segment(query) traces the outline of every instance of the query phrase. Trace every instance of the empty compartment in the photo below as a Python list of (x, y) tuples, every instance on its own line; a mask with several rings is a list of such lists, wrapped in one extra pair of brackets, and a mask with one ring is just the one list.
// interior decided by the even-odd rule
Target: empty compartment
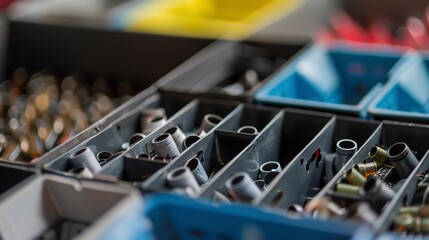
[(201, 196), (209, 198), (216, 197), (219, 193), (229, 198), (235, 191), (233, 186), (227, 188), (227, 180), (232, 181), (236, 173), (240, 172), (247, 173), (253, 181), (259, 180), (256, 184), (262, 184), (261, 193), (269, 187), (271, 183), (292, 160), (295, 156), (305, 148), (332, 119), (332, 115), (328, 114), (299, 110), (288, 109), (283, 111), (274, 118), (262, 132), (257, 136), (252, 148), (249, 149), (244, 153), (217, 177), (213, 179), (211, 183), (203, 192)]
[[(164, 194), (157, 194), (146, 197), (139, 206), (130, 208), (122, 218), (117, 218), (114, 223), (104, 225), (105, 232), (98, 235), (99, 239), (110, 238), (123, 238), (123, 232), (129, 233), (128, 238), (169, 239), (251, 239), (256, 236), (260, 239), (315, 239), (351, 239), (357, 232), (357, 228), (347, 223), (313, 219), (291, 219), (280, 214), (242, 205), (236, 205), (214, 204), (209, 202)], [(183, 216), (195, 216), (185, 221)]]
[[(348, 209), (350, 208), (354, 209), (362, 203), (366, 203), (371, 207), (369, 212), (373, 219), (370, 226), (376, 231), (386, 228), (384, 220), (379, 216), (385, 216), (390, 206), (407, 186), (407, 179), (412, 178), (416, 175), (415, 170), (421, 163), (420, 159), (422, 159), (428, 150), (429, 144), (420, 140), (429, 134), (429, 127), (424, 125), (387, 122), (381, 124), (366, 143), (362, 146), (349, 162), (318, 195), (315, 200), (317, 201), (323, 198), (328, 199), (342, 208)], [(354, 170), (359, 171), (363, 179), (361, 183), (353, 183), (345, 177)], [(372, 187), (370, 183), (374, 183), (374, 187), (384, 185), (386, 189), (379, 192), (384, 192), (386, 197), (378, 199), (372, 198), (377, 191), (371, 192)], [(364, 171), (363, 174), (358, 165), (364, 163), (378, 163), (374, 173)], [(355, 215), (345, 215), (341, 218), (360, 224), (367, 224), (369, 223), (355, 217)], [(340, 189), (339, 184), (357, 185), (356, 192), (344, 191)], [(400, 165), (392, 161), (396, 159), (396, 156), (409, 156), (409, 158), (399, 161)], [(380, 164), (380, 158), (375, 156), (384, 156), (385, 161)], [(405, 143), (409, 150), (407, 151), (403, 143)], [(385, 152), (380, 151), (380, 148), (384, 148)], [(400, 199), (402, 201), (410, 201), (409, 197), (407, 200)], [(379, 185), (377, 182), (383, 182)], [(415, 156), (415, 160), (411, 159)], [(377, 181), (373, 180), (376, 177)], [(410, 167), (416, 165), (416, 167)]]
[[(147, 190), (163, 190), (167, 191), (176, 190), (180, 192), (187, 187), (183, 186), (178, 186), (174, 185), (173, 181), (169, 181), (167, 176), (172, 172), (187, 165), (188, 161), (195, 158), (199, 160), (207, 176), (206, 182), (200, 182), (199, 185), (194, 188), (191, 194), (198, 195), (200, 191), (200, 186), (205, 185), (209, 185), (212, 178), (222, 171), (223, 168), (228, 168), (230, 162), (232, 162), (249, 146), (250, 146), (256, 135), (246, 134), (220, 130), (216, 130), (193, 145), (186, 151), (161, 170), (152, 175), (149, 179), (141, 184), (140, 187)], [(188, 168), (193, 169), (188, 164)]]
[[(161, 125), (163, 125), (171, 116), (182, 108), (187, 103), (184, 101), (177, 100), (173, 102), (163, 100), (159, 95), (155, 95), (142, 103), (132, 111), (122, 116), (99, 133), (84, 141), (58, 158), (45, 165), (44, 170), (52, 173), (70, 176), (74, 176), (77, 174), (73, 171), (82, 164), (72, 163), (70, 157), (77, 154), (87, 146), (96, 157), (98, 164), (102, 166), (122, 154), (129, 146), (130, 137), (136, 133), (142, 133), (143, 124), (144, 119), (148, 117), (148, 123), (152, 119), (154, 123), (158, 118)], [(162, 107), (165, 112), (165, 116), (161, 117), (157, 116), (160, 112), (150, 113), (155, 115), (147, 117), (142, 115), (144, 112), (158, 109)], [(156, 125), (145, 134), (149, 134), (159, 126)], [(142, 139), (138, 139), (135, 141), (139, 141)], [(147, 122), (145, 126), (149, 125)], [(143, 138), (144, 136), (139, 137)]]
[(159, 80), (160, 89), (165, 97), (175, 97), (179, 96), (183, 98), (200, 97), (208, 97), (222, 99), (231, 99), (249, 102), (253, 102), (253, 95), (267, 79), (270, 79), (281, 65), (300, 49), (300, 46), (260, 43), (246, 43), (216, 42), (197, 54), (164, 77)]
[(0, 162), (0, 176), (2, 176), (2, 181), (0, 181), (0, 196), (1, 196), (11, 189), (15, 186), (23, 182), (24, 182), (24, 180), (28, 179), (35, 174), (35, 171), (31, 169), (24, 167), (15, 165), (7, 164), (1, 164)]
[[(336, 117), (313, 139), (305, 147), (292, 161), (273, 182), (268, 190), (262, 194), (260, 198), (255, 200), (256, 204), (268, 205), (288, 209), (296, 205), (303, 207), (310, 200), (328, 183), (332, 180), (334, 174), (340, 171), (344, 165), (348, 165), (357, 149), (361, 148), (364, 144), (372, 135), (377, 128), (378, 123), (374, 122), (368, 122), (351, 118), (342, 118)], [(338, 146), (355, 150), (349, 153), (347, 158), (339, 151)], [(345, 140), (355, 142), (350, 146), (340, 144)], [(305, 126), (300, 128), (302, 132)]]
[(427, 94), (429, 90), (429, 59), (427, 55), (414, 53), (406, 55), (401, 65), (396, 68), (390, 79), (390, 83), (371, 104), (369, 108), (369, 113), (373, 115), (376, 119), (386, 119), (413, 122), (428, 123), (429, 119), (428, 115), (429, 111), (429, 95)]
[(255, 98), (259, 103), (307, 108), (340, 113), (350, 115), (366, 117), (366, 107), (379, 91), (388, 78), (389, 72), (401, 56), (403, 50), (399, 48), (376, 48), (363, 45), (340, 44), (333, 46), (313, 45), (304, 51), (270, 81), (256, 94)]
[[(214, 101), (206, 99), (197, 99), (190, 103), (174, 115), (165, 125), (148, 136), (144, 139), (128, 149), (125, 154), (113, 160), (104, 167), (99, 173), (101, 175), (109, 175), (121, 180), (130, 181), (143, 181), (168, 163), (170, 159), (159, 159), (153, 160), (156, 154), (151, 142), (156, 138), (167, 132), (171, 134), (177, 134), (179, 131), (182, 135), (182, 143), (188, 137), (197, 139), (202, 138), (220, 126), (225, 118), (231, 113), (238, 110), (234, 110), (238, 103), (232, 102)], [(183, 152), (183, 144), (177, 144), (178, 151)], [(204, 132), (201, 132), (202, 128), (204, 128)]]
[(138, 193), (130, 188), (126, 188), (105, 184), (89, 182), (81, 182), (74, 180), (51, 175), (45, 175), (37, 178), (21, 187), (18, 191), (12, 193), (1, 200), (0, 207), (0, 233), (3, 239), (71, 239), (78, 236), (89, 226), (102, 216), (111, 210), (116, 211), (130, 203), (138, 197)]

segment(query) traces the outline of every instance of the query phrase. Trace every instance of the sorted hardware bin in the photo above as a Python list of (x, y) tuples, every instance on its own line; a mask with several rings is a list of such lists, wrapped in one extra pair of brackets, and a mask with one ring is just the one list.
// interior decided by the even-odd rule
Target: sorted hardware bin
[(159, 95), (153, 95), (153, 96), (144, 101), (134, 109), (129, 112), (112, 123), (102, 131), (88, 139), (78, 144), (71, 150), (65, 153), (58, 158), (51, 161), (44, 166), (44, 171), (65, 176), (76, 176), (74, 172), (74, 167), (69, 158), (75, 153), (80, 151), (86, 147), (89, 147), (94, 154), (109, 153), (110, 156), (99, 156), (98, 160), (101, 165), (103, 165), (120, 155), (130, 146), (127, 144), (131, 136), (135, 133), (139, 133), (142, 131), (141, 126), (143, 112), (146, 110), (156, 109), (161, 107), (165, 109), (165, 114), (167, 118), (170, 117), (184, 106), (187, 102), (178, 100), (169, 102), (164, 101)]
[(188, 36), (201, 38), (226, 39), (240, 40), (245, 38), (259, 29), (271, 22), (285, 15), (300, 5), (301, 1), (297, 0), (254, 0), (243, 2), (236, 0), (225, 1), (219, 0), (178, 0), (173, 2), (166, 0), (158, 1), (146, 1), (136, 4), (114, 16), (111, 21), (113, 26), (133, 31), (138, 31), (177, 36)]
[(272, 77), (280, 66), (300, 49), (301, 45), (285, 44), (275, 44), (252, 42), (235, 43), (233, 42), (215, 42), (198, 53), (171, 72), (159, 80), (157, 84), (165, 97), (179, 97), (183, 98), (204, 97), (223, 99), (240, 100), (246, 102), (252, 102), (254, 93), (267, 81)]
[(13, 165), (0, 163), (0, 175), (2, 179), (0, 182), (0, 196), (2, 196), (11, 189), (30, 180), (36, 173), (36, 171), (25, 166)]
[(264, 104), (286, 106), (313, 109), (355, 116), (366, 117), (368, 104), (380, 91), (384, 83), (388, 80), (389, 72), (402, 55), (404, 48), (378, 47), (356, 44), (348, 44), (336, 43), (331, 45), (316, 44), (303, 51), (288, 65), (257, 92), (255, 96), (256, 101)]
[[(265, 185), (269, 185), (292, 160), (300, 151), (306, 147), (309, 142), (328, 124), (332, 121), (333, 115), (302, 110), (286, 109), (269, 123), (261, 132), (252, 143), (252, 147), (248, 149), (242, 154), (227, 168), (220, 173), (211, 182), (203, 191), (201, 196), (207, 198), (212, 198), (220, 194), (230, 197), (226, 184), (227, 180), (233, 175), (239, 172), (244, 172), (248, 173), (252, 180), (263, 180)], [(272, 173), (272, 168), (268, 169), (263, 173), (260, 169), (268, 162), (273, 162), (272, 165), (276, 165), (276, 169)], [(263, 186), (261, 190), (264, 191), (267, 186)], [(265, 177), (261, 177), (264, 173)], [(280, 169), (277, 168), (280, 164)]]
[[(215, 124), (211, 130), (201, 134), (201, 127), (208, 116), (215, 115), (225, 119), (236, 107), (238, 103), (230, 102), (215, 101), (204, 99), (196, 99), (188, 104), (169, 119), (165, 125), (153, 132), (141, 141), (132, 146), (121, 156), (113, 160), (109, 163), (99, 172), (99, 176), (106, 175), (115, 177), (120, 180), (135, 182), (142, 182), (170, 162), (167, 159), (151, 160), (155, 154), (151, 142), (162, 134), (178, 127), (176, 132), (183, 131), (184, 137), (195, 136), (205, 139), (204, 134), (210, 134), (213, 130), (218, 128), (222, 121)], [(184, 145), (180, 144), (179, 151), (183, 152), (182, 146)], [(147, 154), (146, 158), (141, 156)], [(183, 142), (187, 139), (185, 138)]]
[[(359, 233), (359, 229), (347, 223), (313, 219), (291, 219), (277, 213), (266, 211), (243, 205), (232, 205), (218, 204), (166, 194), (158, 194), (145, 197), (139, 204), (130, 205), (127, 211), (119, 218), (113, 219), (107, 224), (103, 225), (104, 232), (88, 232), (87, 236), (91, 239), (112, 239), (123, 238), (126, 231), (128, 239), (140, 239), (146, 236), (146, 239), (273, 239), (351, 239)], [(194, 216), (185, 221), (183, 216)]]
[(15, 190), (5, 197), (0, 200), (0, 234), (3, 239), (70, 239), (79, 236), (81, 232), (85, 232), (85, 228), (92, 224), (107, 213), (111, 214), (128, 205), (132, 204), (139, 196), (134, 189), (106, 184), (75, 180), (51, 175), (38, 176), (39, 177)]
[[(189, 161), (198, 159), (204, 169), (199, 171), (204, 171), (207, 176), (206, 182), (199, 182), (199, 185), (210, 185), (211, 179), (213, 178), (224, 169), (229, 168), (230, 164), (235, 161), (236, 157), (240, 155), (242, 151), (248, 147), (261, 130), (265, 128), (273, 118), (279, 114), (279, 110), (271, 108), (261, 108), (251, 105), (240, 105), (227, 117), (219, 125), (216, 129), (200, 141), (196, 143), (168, 165), (156, 173), (146, 181), (139, 185), (144, 190), (174, 190), (174, 188), (168, 180), (168, 175), (182, 167), (188, 166), (192, 171), (193, 167), (189, 166)], [(237, 131), (244, 126), (252, 126), (256, 132), (246, 133)], [(201, 189), (197, 189), (195, 194), (198, 195)]]
[[(343, 165), (348, 165), (352, 159), (344, 160), (341, 165), (336, 166), (335, 161), (328, 161), (328, 158), (332, 157), (332, 153), (338, 152), (339, 141), (343, 141), (344, 139), (353, 140), (356, 144), (354, 149), (362, 147), (365, 142), (372, 136), (373, 132), (377, 129), (378, 123), (343, 117), (335, 117), (313, 138), (303, 150), (299, 152), (295, 158), (287, 165), (280, 175), (276, 178), (268, 189), (258, 198), (254, 200), (254, 204), (264, 205), (268, 205), (287, 209), (291, 206), (297, 205), (302, 207), (318, 193), (332, 178), (336, 171), (340, 171)], [(335, 158), (339, 158), (340, 156), (334, 154)]]
[[(337, 185), (342, 182), (344, 174), (355, 168), (354, 164), (368, 163), (367, 159), (372, 149), (376, 146), (391, 146), (398, 142), (402, 142), (406, 143), (414, 156), (421, 161), (429, 148), (429, 144), (420, 140), (425, 138), (429, 133), (429, 126), (423, 125), (384, 121), (372, 135), (370, 139), (365, 143), (351, 159), (347, 165), (335, 176), (333, 180), (326, 185), (317, 196), (315, 200), (327, 197), (333, 200), (341, 206), (346, 207), (355, 202), (362, 202), (362, 198), (358, 197), (354, 198), (349, 195), (340, 194), (336, 192)], [(377, 213), (372, 214), (376, 220), (370, 223), (374, 231), (379, 232), (387, 228), (390, 222), (385, 222), (386, 218), (380, 216), (386, 216), (386, 211), (391, 208), (391, 204), (394, 204), (396, 197), (402, 193), (407, 186), (407, 182), (406, 178), (400, 176), (396, 169), (389, 172), (377, 172), (378, 178), (383, 178), (383, 182), (389, 185), (395, 193), (395, 197), (390, 201), (381, 202), (378, 207), (371, 207), (371, 209)], [(362, 221), (357, 221), (357, 219), (347, 218), (340, 218), (352, 221), (363, 225)], [(413, 177), (416, 173), (412, 172), (409, 176), (409, 178)]]
[(429, 97), (428, 93), (429, 89), (429, 55), (415, 52), (406, 55), (399, 66), (393, 72), (389, 82), (383, 90), (374, 100), (369, 107), (368, 112), (377, 119), (385, 119), (412, 122), (425, 123), (429, 123), (429, 104), (428, 106)]

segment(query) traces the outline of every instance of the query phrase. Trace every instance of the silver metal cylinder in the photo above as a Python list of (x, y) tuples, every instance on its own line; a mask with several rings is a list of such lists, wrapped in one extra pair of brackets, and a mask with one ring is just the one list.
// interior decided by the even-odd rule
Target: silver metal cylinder
[(261, 190), (259, 188), (253, 181), (247, 172), (240, 172), (233, 175), (229, 178), (228, 179), (226, 183), (226, 187), (229, 193), (232, 197), (238, 201), (242, 201), (249, 202), (261, 194)]
[(342, 139), (337, 142), (336, 147), (336, 156), (334, 165), (335, 167), (335, 171), (338, 172), (345, 164), (355, 153), (357, 150), (357, 143), (354, 141), (350, 139)]
[(172, 137), (169, 133), (164, 133), (159, 136), (151, 141), (151, 143), (153, 147), (156, 154), (162, 157), (171, 159), (174, 157), (179, 155), (180, 153)]
[(193, 175), (199, 184), (201, 185), (207, 182), (208, 180), (208, 176), (201, 162), (198, 158), (194, 157), (186, 162), (185, 167), (188, 167), (191, 171)]
[(260, 179), (259, 180), (255, 180), (254, 182), (258, 187), (261, 191), (265, 191), (267, 188), (267, 186), (264, 180)]
[(148, 123), (150, 118), (159, 117), (164, 117), (164, 119), (166, 115), (165, 110), (164, 108), (154, 108), (150, 109), (144, 109), (141, 113), (141, 120), (140, 118), (141, 129), (142, 133), (143, 131), (146, 127), (147, 123)]
[(204, 130), (199, 130), (196, 135), (200, 137), (201, 138), (205, 137), (207, 134)]
[(164, 133), (170, 133), (176, 145), (179, 150), (182, 149), (183, 141), (184, 141), (186, 137), (182, 130), (177, 126), (173, 127), (172, 127), (165, 131)]
[(259, 179), (260, 179), (264, 180), (267, 175), (272, 172), (276, 172), (280, 173), (282, 171), (281, 167), (279, 163), (275, 161), (268, 161), (261, 165), (259, 169)]
[(98, 152), (96, 156), (97, 159), (100, 164), (101, 165), (105, 163), (111, 158), (112, 155), (113, 154), (107, 151), (100, 151), (102, 152)]
[(375, 162), (369, 162), (367, 163), (363, 163), (357, 164), (355, 168), (366, 178), (377, 173), (378, 167), (377, 163)]
[(367, 199), (374, 203), (378, 203), (383, 204), (387, 201), (389, 201), (394, 198), (395, 193), (388, 185), (378, 178), (374, 176), (370, 177), (369, 177), (367, 181), (362, 186), (360, 190), (360, 194), (364, 196)]
[(240, 128), (236, 131), (239, 133), (242, 133), (255, 135), (258, 134), (258, 130), (255, 127), (251, 126), (244, 126)]
[(200, 126), (200, 130), (202, 130), (206, 132), (208, 132), (219, 123), (223, 120), (223, 118), (217, 115), (213, 114), (209, 114), (205, 115)]
[(395, 167), (395, 169), (402, 178), (407, 178), (418, 164), (418, 162), (419, 162), (405, 142), (399, 142), (394, 144), (387, 150), (388, 158), (393, 166)]
[(101, 170), (101, 166), (93, 152), (92, 152), (90, 148), (86, 147), (77, 151), (70, 156), (69, 159), (74, 166), (79, 166), (83, 165), (89, 169), (92, 173), (95, 173)]
[(131, 135), (129, 139), (129, 141), (128, 141), (130, 146), (142, 140), (147, 136), (142, 133), (135, 133)]
[(189, 169), (190, 168), (184, 167), (179, 167), (168, 173), (166, 177), (167, 183), (170, 187), (175, 188), (190, 188), (196, 195), (200, 193), (200, 188), (198, 183)]
[(182, 150), (184, 150), (188, 148), (192, 145), (194, 144), (201, 139), (199, 136), (195, 135), (189, 135), (188, 138), (187, 136), (183, 142), (182, 146)]
[(146, 160), (151, 160), (151, 158), (148, 154), (144, 153), (140, 154), (137, 156), (137, 159)]
[(385, 162), (388, 157), (387, 152), (386, 150), (378, 146), (373, 146), (375, 147), (372, 147), (368, 155), (369, 155), (370, 159), (371, 157), (380, 167)]
[(166, 117), (164, 116), (155, 116), (146, 118), (145, 119), (146, 122), (143, 124), (142, 130), (143, 134), (147, 135), (149, 134), (156, 129), (166, 124)]
[(226, 203), (230, 203), (230, 200), (223, 194), (217, 191), (214, 191), (214, 193), (213, 200), (219, 202)]
[(155, 155), (149, 160), (153, 161), (166, 162), (168, 162), (168, 159), (165, 159), (164, 157), (156, 155)]
[(69, 171), (71, 173), (76, 175), (77, 177), (82, 178), (91, 178), (93, 177), (93, 173), (86, 167), (83, 165), (81, 166), (79, 166)]

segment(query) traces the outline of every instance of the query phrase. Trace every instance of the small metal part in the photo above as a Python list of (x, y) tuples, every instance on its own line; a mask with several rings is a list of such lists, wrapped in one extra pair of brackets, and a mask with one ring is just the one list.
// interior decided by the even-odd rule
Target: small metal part
[(229, 193), (235, 200), (240, 201), (249, 202), (261, 194), (261, 190), (259, 188), (253, 181), (247, 172), (240, 172), (235, 174), (228, 178), (226, 182), (226, 187)]
[(146, 135), (145, 135), (142, 133), (135, 133), (131, 135), (128, 142), (129, 142), (129, 146), (130, 146), (144, 139), (145, 137), (146, 139)]
[(276, 171), (271, 171), (273, 172), (268, 173), (263, 180), (264, 180), (264, 182), (268, 185), (281, 173)]
[(201, 138), (205, 137), (207, 134), (204, 130), (199, 130), (196, 135), (200, 137)]
[(282, 171), (281, 167), (279, 163), (275, 161), (268, 161), (261, 165), (259, 169), (259, 179), (263, 179), (264, 180), (267, 175), (271, 172), (276, 172), (280, 173)]
[(178, 126), (174, 126), (165, 131), (164, 133), (168, 133), (171, 134), (172, 138), (173, 138), (176, 145), (179, 150), (183, 148), (182, 147), (184, 141), (186, 137), (186, 136), (183, 132)]
[(360, 187), (355, 185), (340, 183), (338, 184), (337, 184), (335, 189), (337, 192), (349, 194), (358, 195)]
[(422, 205), (418, 206), (403, 207), (399, 210), (399, 214), (410, 214), (416, 216), (425, 217), (429, 217), (429, 205)]
[(369, 153), (368, 152), (369, 157), (375, 161), (378, 165), (379, 166), (383, 165), (387, 159), (388, 158), (387, 151), (379, 146), (375, 146), (373, 147), (372, 147)]
[(146, 117), (161, 116), (166, 116), (166, 112), (164, 108), (151, 108), (149, 109), (144, 109), (141, 113), (142, 117)]
[(429, 218), (425, 217), (421, 217), (413, 216), (410, 214), (401, 214), (396, 217), (394, 221), (395, 225), (395, 230), (399, 232), (425, 233), (423, 234), (425, 234), (429, 233)]
[(289, 206), (287, 210), (289, 212), (299, 213), (303, 213), (304, 211), (303, 207), (301, 205), (295, 204), (293, 204)]
[(106, 162), (110, 162), (109, 161), (114, 159), (124, 153), (124, 151), (119, 151), (111, 155), (111, 157), (106, 160)]
[(166, 179), (168, 185), (173, 188), (189, 188), (192, 190), (193, 194), (198, 195), (200, 192), (200, 188), (198, 183), (189, 169), (190, 168), (184, 167), (180, 167), (175, 169), (167, 174)]
[(208, 133), (210, 130), (223, 120), (223, 118), (217, 115), (213, 114), (208, 114), (206, 115), (205, 115), (200, 126), (200, 130), (202, 130)]
[(164, 133), (159, 136), (153, 139), (151, 142), (152, 145), (156, 154), (162, 157), (166, 158), (173, 159), (173, 157), (178, 156), (180, 153), (170, 133)]
[(166, 124), (166, 117), (164, 116), (150, 116), (152, 117), (144, 118), (147, 121), (143, 123), (145, 124), (142, 124), (142, 130), (143, 134), (148, 135), (153, 131), (158, 128)]
[(246, 91), (251, 89), (259, 83), (258, 74), (254, 69), (247, 69), (240, 78), (239, 81), (244, 87)]
[(395, 194), (395, 192), (385, 183), (376, 177), (371, 175), (362, 186), (360, 190), (360, 194), (373, 203), (374, 205), (383, 204), (388, 201), (392, 200)]
[(201, 139), (199, 136), (195, 135), (188, 135), (190, 136), (186, 137), (184, 141), (183, 140), (182, 150), (184, 150), (188, 148), (194, 144)]
[(356, 202), (352, 204), (348, 207), (348, 218), (349, 218), (353, 220), (367, 224), (373, 224), (376, 220), (378, 218), (378, 214), (373, 211), (368, 203), (361, 201), (363, 202)]
[(368, 162), (370, 163), (361, 163), (356, 165), (356, 169), (366, 178), (377, 173), (378, 169), (377, 163), (373, 162)]
[(148, 154), (144, 153), (140, 154), (137, 156), (137, 159), (146, 160), (151, 160), (150, 156)]
[(85, 147), (73, 153), (69, 158), (69, 159), (74, 166), (79, 166), (83, 165), (89, 169), (92, 173), (95, 173), (101, 170), (101, 166), (93, 152), (92, 152), (90, 148), (86, 147)]
[(230, 203), (230, 200), (227, 198), (229, 197), (227, 197), (221, 193), (217, 191), (214, 191), (214, 195), (213, 200), (218, 202), (225, 203)]
[(350, 139), (342, 139), (337, 142), (336, 147), (336, 156), (334, 162), (335, 170), (337, 173), (356, 152), (357, 150), (357, 143), (354, 141)]
[(107, 151), (102, 151), (97, 153), (96, 157), (99, 163), (102, 165), (107, 162), (107, 160), (111, 158), (112, 155), (113, 154)]
[(344, 216), (346, 212), (345, 209), (343, 209), (334, 202), (332, 202), (329, 198), (325, 197), (320, 197), (322, 198), (315, 198), (310, 201), (306, 204), (304, 208), (306, 212), (313, 213), (315, 217), (320, 218), (326, 219), (329, 218), (340, 218)]
[(149, 159), (152, 161), (167, 162), (168, 162), (168, 160), (161, 156), (155, 155), (151, 158)]
[(358, 186), (360, 186), (364, 184), (366, 180), (364, 176), (357, 170), (354, 168), (352, 168), (345, 172), (344, 177), (349, 183)]
[(83, 166), (79, 166), (75, 168), (74, 168), (71, 170), (69, 172), (76, 175), (77, 177), (82, 178), (91, 178), (93, 177), (93, 173), (86, 167), (82, 165)]
[(418, 164), (419, 161), (417, 159), (409, 148), (406, 143), (402, 142), (399, 142), (394, 144), (387, 150), (388, 158), (392, 164), (395, 168), (395, 169), (402, 178), (407, 178)]
[(258, 130), (255, 127), (251, 126), (244, 126), (240, 128), (236, 131), (239, 133), (250, 134), (254, 135), (258, 134)]
[(186, 162), (185, 167), (188, 167), (191, 171), (193, 175), (199, 184), (201, 185), (207, 182), (208, 180), (208, 176), (201, 162), (198, 158), (194, 157)]
[(267, 190), (267, 186), (264, 180), (260, 179), (259, 180), (255, 180), (254, 182), (258, 187), (261, 191), (263, 191)]

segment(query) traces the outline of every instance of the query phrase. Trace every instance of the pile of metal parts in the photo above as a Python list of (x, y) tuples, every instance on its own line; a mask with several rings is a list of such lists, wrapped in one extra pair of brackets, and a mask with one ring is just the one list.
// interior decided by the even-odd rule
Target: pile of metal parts
[[(81, 81), (79, 76), (69, 76), (60, 81), (50, 74), (37, 73), (28, 78), (25, 69), (17, 69), (10, 81), (3, 82), (0, 86), (1, 97), (0, 112), (0, 158), (12, 161), (37, 161), (38, 157), (85, 129), (121, 104), (133, 94), (130, 87), (121, 87), (124, 91), (118, 93), (123, 97), (114, 99), (110, 97), (117, 94), (109, 94), (110, 85), (103, 79), (97, 79), (92, 86), (92, 91)], [(120, 83), (124, 86), (128, 83)]]
[(342, 176), (336, 184), (334, 190), (328, 193), (328, 197), (316, 198), (309, 202), (305, 207), (305, 211), (312, 214), (314, 217), (325, 218), (348, 219), (366, 224), (372, 224), (382, 211), (387, 202), (393, 199), (396, 193), (419, 162), (405, 142), (399, 142), (392, 145), (388, 148), (381, 146), (374, 146), (370, 151), (367, 158), (362, 163), (356, 164), (350, 169), (344, 172)]

